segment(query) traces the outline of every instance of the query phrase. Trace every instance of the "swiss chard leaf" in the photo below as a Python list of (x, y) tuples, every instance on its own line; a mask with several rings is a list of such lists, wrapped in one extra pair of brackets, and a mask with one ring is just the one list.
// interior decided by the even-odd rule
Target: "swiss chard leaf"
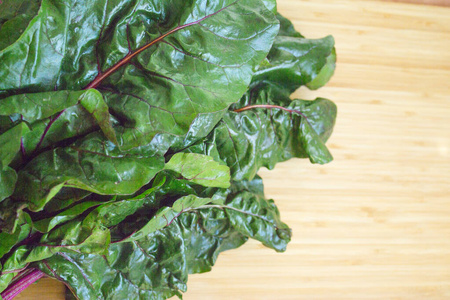
[(17, 180), (17, 174), (15, 170), (9, 167), (7, 167), (2, 170), (0, 170), (0, 201), (1, 201), (13, 194)]
[(276, 163), (294, 157), (307, 157), (314, 163), (325, 163), (333, 159), (325, 145), (335, 123), (336, 107), (332, 102), (320, 98), (313, 101), (290, 100), (290, 93), (302, 85), (314, 90), (326, 83), (334, 72), (336, 56), (332, 37), (310, 41), (296, 31), (289, 21), (276, 13), (276, 0), (177, 0), (171, 1), (137, 0), (34, 0), (30, 2), (6, 0), (0, 3), (0, 160), (0, 238), (4, 241), (0, 248), (0, 291), (12, 282), (15, 275), (35, 267), (64, 282), (80, 299), (164, 299), (185, 292), (188, 273), (209, 272), (220, 252), (238, 247), (250, 237), (277, 251), (284, 251), (291, 237), (291, 229), (281, 221), (279, 212), (273, 201), (264, 197), (262, 181), (256, 174), (261, 166), (273, 168)]
[(177, 153), (171, 157), (170, 161), (165, 165), (165, 169), (173, 171), (179, 174), (188, 181), (208, 187), (213, 187), (228, 188), (230, 185), (230, 171), (227, 166), (219, 164), (218, 162), (214, 161), (212, 157), (193, 153)]
[[(279, 219), (278, 211), (271, 201), (267, 201), (251, 192), (240, 190), (247, 186), (261, 190), (261, 180), (257, 179), (254, 183), (239, 184), (232, 189), (241, 191), (229, 196), (226, 205), (208, 205), (208, 200), (192, 196), (182, 198), (175, 202), (171, 209), (178, 214), (173, 218), (168, 216), (160, 228), (155, 228), (136, 239), (113, 243), (105, 255), (83, 254), (65, 250), (39, 263), (39, 267), (49, 275), (65, 281), (79, 298), (86, 299), (113, 299), (126, 297), (136, 299), (165, 299), (186, 290), (187, 274), (209, 271), (214, 264), (220, 252), (238, 247), (244, 243), (248, 237), (252, 237), (279, 251), (283, 251), (290, 236), (290, 230)], [(238, 224), (243, 217), (248, 222), (246, 225)], [(152, 220), (161, 216), (158, 212)]]
[(313, 101), (297, 100), (292, 101), (277, 88), (271, 86), (263, 85), (253, 89), (239, 103), (236, 107), (247, 105), (264, 105), (241, 112), (229, 111), (208, 137), (202, 142), (188, 148), (187, 151), (209, 155), (219, 161), (223, 161), (230, 167), (233, 180), (251, 180), (262, 165), (272, 170), (276, 163), (295, 157), (303, 158), (307, 157), (314, 163), (327, 163), (333, 158), (324, 144), (329, 137), (334, 126), (336, 115), (336, 107), (331, 101), (320, 98)]
[(21, 139), (24, 134), (29, 131), (29, 130), (25, 123), (22, 122), (0, 135), (0, 169), (1, 169), (9, 165), (19, 151), (21, 144)]
[(201, 198), (194, 195), (189, 195), (180, 198), (173, 203), (172, 207), (164, 207), (158, 210), (157, 212), (144, 226), (133, 233), (122, 241), (135, 241), (141, 239), (149, 234), (161, 229), (171, 224), (179, 215), (183, 213), (204, 205), (212, 201), (210, 198)]
[[(117, 144), (117, 140), (111, 123), (107, 105), (104, 101), (102, 96), (96, 89), (90, 89), (78, 91), (62, 91), (20, 94), (1, 99), (0, 104), (0, 115), (6, 116), (19, 114), (22, 120), (30, 124), (32, 131), (23, 135), (24, 151), (29, 153), (35, 151), (51, 142), (55, 142), (79, 135), (98, 124), (105, 135), (108, 139)], [(70, 122), (70, 117), (78, 119), (78, 122)], [(76, 113), (84, 109), (88, 112)], [(71, 128), (67, 128), (70, 123)]]
[(230, 168), (233, 180), (251, 180), (262, 165), (272, 170), (276, 163), (295, 157), (303, 158), (308, 157), (312, 163), (326, 163), (332, 160), (332, 156), (324, 144), (331, 134), (336, 119), (336, 107), (331, 101), (321, 98), (314, 101), (290, 100), (290, 95), (294, 90), (303, 85), (313, 88), (317, 88), (326, 83), (334, 72), (335, 54), (333, 37), (316, 40), (306, 39), (294, 29), (291, 22), (277, 14), (281, 26), (280, 31), (266, 60), (257, 68), (248, 91), (233, 108), (236, 112), (230, 111), (226, 114), (206, 139), (189, 147), (185, 151), (210, 155), (217, 161), (225, 162)]
[(30, 21), (37, 13), (40, 6), (41, 0), (3, 0), (0, 4), (0, 50), (5, 48), (17, 40), (27, 27)]
[(187, 272), (183, 240), (180, 236), (179, 228), (175, 226), (152, 233), (138, 241), (111, 245), (107, 254), (102, 256), (93, 254), (81, 254), (63, 251), (40, 263), (39, 267), (50, 276), (66, 282), (78, 298), (85, 299), (166, 299), (176, 295), (181, 296), (180, 291), (186, 291)]
[[(155, 10), (148, 8), (156, 5), (147, 1), (80, 1), (74, 0), (62, 3), (58, 1), (44, 0), (38, 13), (20, 39), (0, 52), (0, 63), (4, 66), (0, 71), (0, 90), (4, 95), (15, 94), (19, 91), (36, 92), (59, 90), (78, 90), (84, 87), (100, 87), (111, 112), (121, 120), (123, 127), (119, 141), (122, 149), (128, 149), (149, 143), (156, 134), (164, 132), (176, 135), (186, 134), (192, 121), (200, 114), (205, 114), (222, 112), (243, 94), (251, 80), (252, 70), (265, 57), (278, 30), (278, 22), (259, 0), (243, 1), (221, 1), (205, 5), (204, 1), (161, 2)], [(51, 125), (56, 130), (60, 127), (51, 120), (37, 134), (41, 144)], [(40, 57), (52, 57), (51, 61)], [(56, 134), (66, 138), (72, 137)]]
[(336, 54), (334, 50), (334, 39), (330, 36), (320, 39), (307, 39), (300, 35), (293, 27), (290, 21), (278, 14), (277, 17), (280, 21), (280, 31), (275, 40), (266, 61), (257, 68), (252, 80), (253, 84), (257, 84), (263, 81), (268, 81), (285, 89), (289, 94), (293, 92), (302, 85), (305, 85), (312, 89), (316, 89), (324, 85), (334, 73)]
[(27, 202), (31, 210), (40, 210), (64, 186), (84, 189), (99, 194), (132, 194), (150, 181), (164, 166), (163, 158), (157, 156), (145, 157), (123, 153), (111, 143), (100, 136), (94, 134), (83, 140), (79, 141), (70, 147), (60, 148), (45, 152), (38, 156), (19, 172), (19, 178), (14, 197)]

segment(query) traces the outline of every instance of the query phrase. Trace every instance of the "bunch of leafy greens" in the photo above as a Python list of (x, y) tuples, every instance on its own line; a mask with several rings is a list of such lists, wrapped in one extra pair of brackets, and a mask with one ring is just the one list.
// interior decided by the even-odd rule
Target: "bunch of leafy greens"
[(323, 86), (333, 74), (336, 60), (333, 37), (309, 40), (295, 31), (291, 23), (277, 13), (275, 0), (66, 0), (2, 0), (0, 11), (0, 290), (4, 299), (9, 299), (27, 282), (44, 274), (64, 282), (79, 299), (165, 299), (185, 292), (188, 273), (208, 272), (222, 251), (238, 247), (252, 238), (277, 251), (284, 251), (291, 236), (290, 228), (280, 220), (280, 215), (273, 201), (264, 197), (262, 181), (257, 172), (260, 167), (273, 168), (276, 163), (295, 157), (308, 158), (313, 163), (326, 163), (333, 159), (324, 144), (332, 132), (337, 109), (331, 101), (322, 98), (312, 101), (290, 100), (290, 94), (302, 85), (314, 89)]

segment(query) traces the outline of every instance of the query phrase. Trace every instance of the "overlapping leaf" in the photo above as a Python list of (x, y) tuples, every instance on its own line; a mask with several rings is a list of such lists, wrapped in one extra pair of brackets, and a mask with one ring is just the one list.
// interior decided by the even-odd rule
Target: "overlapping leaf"
[[(140, 235), (111, 245), (107, 254), (103, 256), (91, 254), (90, 255), (64, 251), (45, 260), (39, 267), (49, 275), (62, 279), (71, 286), (77, 296), (84, 299), (112, 299), (126, 295), (135, 299), (165, 299), (186, 290), (187, 274), (209, 271), (214, 264), (220, 252), (241, 246), (250, 236), (279, 251), (283, 251), (290, 238), (290, 229), (280, 221), (278, 212), (273, 203), (247, 190), (243, 192), (246, 186), (257, 186), (256, 191), (261, 189), (261, 180), (257, 179), (254, 183), (238, 184), (231, 190), (240, 190), (230, 194), (228, 201), (222, 205), (207, 205), (209, 200), (191, 196), (183, 197), (174, 203), (173, 207), (159, 212), (151, 220), (159, 219), (164, 220), (160, 226), (155, 226), (144, 235)], [(242, 218), (246, 221), (245, 225), (241, 224)], [(172, 216), (170, 210), (177, 214)], [(166, 217), (160, 216), (163, 211)]]
[(273, 105), (279, 107), (257, 108), (243, 112), (228, 112), (214, 130), (204, 141), (186, 149), (196, 153), (203, 153), (214, 157), (219, 161), (223, 161), (230, 167), (233, 180), (252, 179), (261, 166), (271, 169), (279, 162), (287, 160), (293, 157), (308, 158), (314, 163), (327, 163), (333, 158), (324, 144), (330, 135), (334, 126), (336, 114), (336, 107), (331, 101), (324, 99), (318, 99), (314, 101), (297, 100), (293, 101), (281, 93), (274, 87), (265, 87), (261, 89), (255, 89), (252, 94), (253, 98), (243, 98), (240, 103), (255, 105)]
[(27, 7), (24, 1), (3, 0), (0, 4), (0, 226), (0, 236), (4, 242), (0, 248), (0, 292), (21, 270), (37, 267), (49, 275), (65, 282), (80, 299), (164, 299), (185, 292), (188, 273), (209, 272), (221, 251), (235, 248), (252, 238), (277, 251), (284, 251), (292, 233), (282, 221), (274, 202), (264, 197), (262, 181), (256, 174), (261, 165), (272, 169), (276, 163), (294, 157), (308, 157), (313, 163), (326, 163), (332, 158), (324, 144), (332, 132), (337, 108), (328, 100), (289, 100), (290, 93), (302, 85), (315, 89), (326, 83), (334, 71), (336, 57), (332, 37), (310, 41), (297, 32), (289, 21), (276, 14), (276, 0), (164, 1), (143, 0), (31, 1)]
[(165, 165), (165, 169), (173, 171), (179, 174), (188, 181), (205, 186), (227, 188), (230, 186), (230, 171), (228, 167), (224, 165), (220, 165), (218, 162), (214, 161), (212, 157), (209, 156), (191, 153), (178, 153), (171, 157), (170, 161)]
[(94, 134), (85, 139), (80, 141), (69, 147), (55, 149), (41, 154), (20, 171), (18, 183), (14, 197), (27, 202), (31, 210), (40, 210), (64, 186), (80, 188), (99, 194), (132, 194), (150, 181), (164, 166), (163, 158), (157, 156), (145, 157), (123, 153), (112, 144), (100, 136)]
[(312, 89), (316, 89), (326, 84), (333, 74), (335, 69), (336, 55), (334, 48), (334, 39), (330, 36), (320, 39), (309, 39), (305, 38), (294, 29), (290, 21), (278, 14), (277, 17), (280, 22), (280, 31), (275, 40), (266, 61), (257, 68), (252, 80), (253, 84), (257, 84), (263, 81), (267, 81), (280, 87), (286, 90), (289, 94), (295, 91), (300, 86), (305, 85)]
[(0, 11), (0, 50), (1, 50), (8, 46), (18, 39), (22, 33), (23, 33), (31, 19), (35, 16), (40, 6), (41, 0), (3, 0)]

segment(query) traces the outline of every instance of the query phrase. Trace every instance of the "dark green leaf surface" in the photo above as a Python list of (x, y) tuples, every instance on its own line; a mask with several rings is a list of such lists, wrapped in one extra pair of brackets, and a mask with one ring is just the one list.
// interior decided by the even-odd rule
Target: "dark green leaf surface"
[[(307, 39), (300, 35), (293, 27), (290, 21), (279, 15), (277, 15), (281, 25), (280, 32), (276, 38), (265, 63), (259, 66), (253, 77), (252, 82), (257, 83), (264, 81), (268, 81), (286, 89), (289, 94), (293, 92), (302, 85), (306, 85), (310, 88), (316, 89), (324, 85), (330, 78), (334, 72), (336, 58), (336, 54), (334, 50), (334, 39), (330, 36), (320, 39)], [(320, 78), (315, 80), (319, 75), (320, 73)]]
[(29, 131), (29, 130), (25, 123), (21, 123), (10, 129), (6, 132), (0, 135), (0, 169), (1, 169), (9, 165), (19, 151), (21, 143), (21, 139), (24, 134)]
[(326, 163), (332, 160), (331, 155), (324, 144), (329, 137), (334, 126), (336, 115), (336, 107), (331, 101), (319, 98), (313, 101), (297, 100), (292, 101), (286, 96), (282, 94), (278, 88), (263, 85), (254, 89), (235, 106), (240, 107), (247, 105), (275, 105), (283, 107), (289, 111), (278, 108), (258, 108), (238, 113), (230, 111), (207, 138), (202, 142), (187, 149), (187, 151), (209, 155), (219, 161), (223, 161), (230, 167), (233, 180), (251, 180), (262, 165), (272, 170), (276, 163), (295, 157), (303, 158), (307, 157), (314, 163)]
[(56, 276), (66, 282), (80, 299), (167, 299), (174, 295), (181, 295), (180, 291), (186, 291), (187, 272), (184, 249), (184, 244), (177, 226), (171, 226), (153, 233), (137, 241), (111, 245), (107, 254), (102, 256), (91, 254), (79, 254), (72, 252), (60, 252), (39, 265), (42, 270), (51, 276)]
[(303, 85), (311, 89), (319, 88), (329, 80), (335, 69), (336, 56), (333, 37), (314, 40), (304, 38), (288, 20), (276, 13), (276, 0), (138, 0), (47, 0), (19, 1), (5, 0), (0, 3), (0, 237), (0, 291), (4, 290), (18, 272), (37, 267), (49, 275), (66, 283), (79, 299), (166, 299), (186, 291), (187, 274), (210, 271), (222, 251), (236, 248), (252, 238), (277, 251), (284, 251), (291, 237), (291, 229), (281, 221), (279, 212), (273, 201), (265, 199), (262, 180), (257, 174), (260, 167), (273, 168), (276, 163), (295, 157), (308, 158), (314, 163), (328, 163), (332, 158), (325, 144), (335, 124), (336, 108), (331, 101), (321, 98), (311, 101), (289, 99), (291, 92)]
[(19, 226), (17, 226), (16, 230), (12, 233), (11, 234), (6, 232), (0, 232), (0, 238), (1, 242), (0, 247), (0, 259), (4, 257), (12, 248), (15, 245), (19, 242), (22, 241), (30, 235), (32, 230), (32, 225), (29, 218), (24, 223)]
[[(176, 31), (155, 47), (150, 56), (145, 55), (139, 56), (133, 64), (121, 70), (105, 81), (101, 87), (113, 115), (122, 120), (125, 128), (122, 139), (124, 149), (149, 143), (156, 133), (160, 132), (181, 135), (186, 134), (195, 118), (202, 114), (218, 114), (238, 99), (245, 91), (250, 81), (253, 68), (263, 60), (278, 29), (278, 22), (270, 12), (257, 0), (249, 1), (226, 1), (210, 2), (204, 7), (203, 1), (192, 3), (180, 2), (178, 24), (189, 24), (182, 31), (169, 22), (157, 31), (152, 31), (144, 40), (154, 40), (163, 32), (176, 28)], [(176, 12), (171, 18), (176, 18)], [(246, 22), (251, 19), (251, 23)]]
[(96, 121), (100, 127), (105, 136), (112, 142), (117, 145), (118, 144), (115, 132), (112, 126), (110, 118), (109, 109), (102, 96), (101, 93), (94, 89), (89, 89), (80, 99), (80, 103), (92, 116)]
[[(79, 89), (89, 84), (99, 72), (112, 67), (131, 52), (147, 45), (152, 45), (145, 55), (141, 55), (102, 83), (104, 95), (113, 113), (124, 121), (124, 129), (121, 147), (130, 148), (149, 143), (157, 132), (166, 132), (177, 135), (186, 134), (192, 121), (200, 114), (222, 111), (243, 94), (251, 79), (253, 67), (259, 64), (269, 50), (278, 29), (278, 22), (259, 0), (243, 1), (221, 1), (205, 5), (204, 1), (160, 3), (158, 9), (152, 10), (150, 1), (71, 1), (62, 3), (58, 1), (44, 0), (38, 14), (30, 24), (20, 40), (0, 52), (0, 63), (4, 66), (0, 72), (0, 91), (15, 93), (19, 88), (32, 92), (68, 89)], [(42, 56), (53, 57), (53, 60), (31, 59), (34, 48), (39, 48)], [(57, 11), (59, 17), (49, 16)], [(157, 41), (164, 39), (153, 46), (153, 41)]]
[(93, 135), (67, 148), (57, 148), (51, 151), (45, 152), (37, 157), (19, 172), (18, 183), (14, 197), (27, 201), (31, 210), (39, 210), (64, 186), (79, 188), (101, 194), (132, 194), (148, 182), (164, 167), (163, 157), (143, 157), (135, 155), (128, 155), (117, 149), (114, 145), (98, 135)]
[[(121, 299), (125, 297), (133, 299), (165, 299), (186, 290), (187, 273), (208, 272), (214, 264), (220, 252), (238, 247), (246, 241), (248, 236), (253, 237), (279, 251), (283, 251), (290, 236), (290, 229), (279, 220), (279, 214), (273, 203), (246, 191), (242, 191), (230, 197), (228, 204), (223, 206), (205, 205), (209, 200), (191, 196), (182, 198), (175, 202), (172, 210), (178, 213), (174, 219), (168, 217), (163, 227), (154, 230), (133, 241), (123, 241), (111, 245), (106, 255), (81, 254), (65, 251), (58, 253), (39, 265), (42, 270), (48, 274), (64, 280), (81, 299)], [(240, 185), (240, 189), (247, 186), (258, 186), (257, 191), (261, 189), (261, 179), (254, 182)], [(243, 217), (248, 223), (245, 227), (237, 222)], [(158, 213), (153, 219), (160, 217)], [(239, 189), (238, 185), (233, 189)]]
[(172, 207), (164, 207), (158, 210), (158, 212), (151, 218), (147, 224), (132, 234), (132, 235), (122, 241), (135, 241), (141, 239), (149, 234), (161, 229), (169, 225), (182, 213), (202, 206), (212, 201), (210, 198), (201, 198), (194, 195), (188, 195), (181, 198), (174, 202)]
[(64, 91), (33, 93), (14, 95), (0, 100), (0, 115), (20, 114), (24, 120), (30, 123), (49, 117), (65, 109), (78, 103), (81, 98), (86, 94), (92, 93), (92, 90), (84, 91), (70, 91), (64, 90)]
[(234, 196), (232, 200), (224, 207), (232, 225), (237, 231), (244, 235), (262, 242), (266, 246), (274, 249), (278, 251), (285, 251), (287, 244), (290, 240), (291, 236), (291, 230), (287, 225), (281, 222), (279, 212), (273, 201), (269, 201), (263, 198), (248, 192), (243, 192)]
[(2, 170), (0, 170), (0, 201), (1, 201), (10, 196), (14, 191), (17, 180), (17, 175), (14, 169), (10, 168), (11, 167), (7, 167)]
[(33, 17), (37, 14), (41, 1), (42, 0), (3, 0), (0, 4), (0, 50), (5, 48), (17, 40), (24, 31)]

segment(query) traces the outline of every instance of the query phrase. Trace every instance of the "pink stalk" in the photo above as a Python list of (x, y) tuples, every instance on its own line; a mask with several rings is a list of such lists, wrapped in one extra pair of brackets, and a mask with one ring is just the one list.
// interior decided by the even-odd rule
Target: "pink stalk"
[(12, 283), (8, 287), (8, 288), (1, 293), (1, 297), (5, 300), (11, 300), (28, 287), (39, 279), (45, 276), (45, 273), (37, 269), (28, 269), (20, 273), (14, 278)]

